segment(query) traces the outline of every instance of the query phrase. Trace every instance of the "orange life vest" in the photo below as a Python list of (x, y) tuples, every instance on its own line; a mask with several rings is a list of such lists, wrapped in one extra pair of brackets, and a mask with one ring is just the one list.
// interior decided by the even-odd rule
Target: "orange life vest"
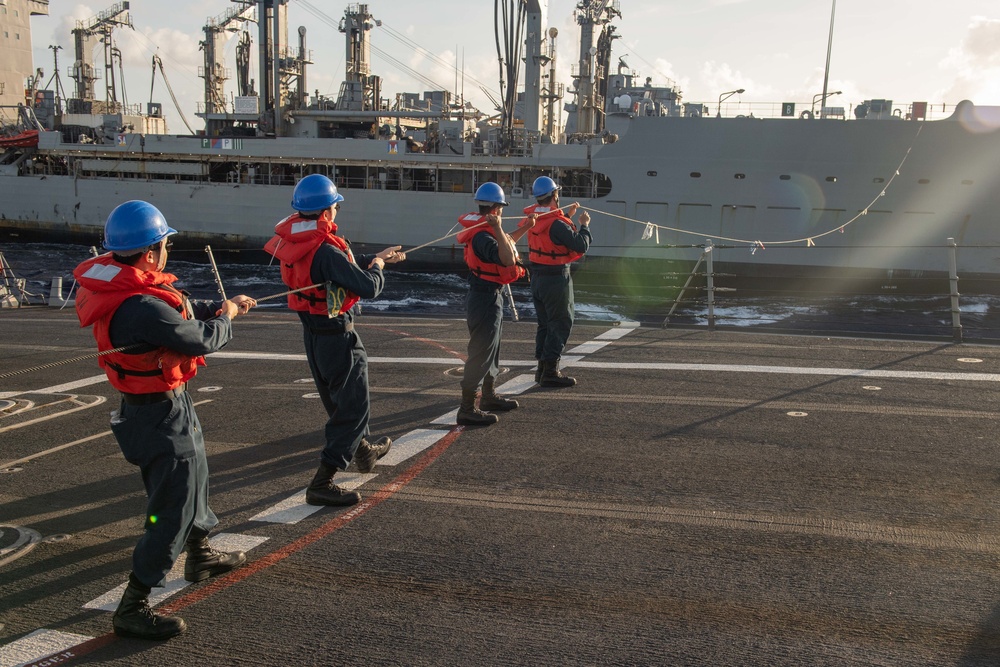
[[(194, 316), (186, 297), (171, 284), (178, 279), (174, 275), (157, 271), (144, 271), (114, 261), (110, 252), (81, 263), (73, 273), (80, 286), (75, 303), (76, 311), (82, 327), (94, 326), (93, 333), (100, 352), (114, 349), (109, 333), (110, 321), (120, 305), (128, 298), (138, 295), (149, 295), (159, 298), (176, 310), (187, 320)], [(160, 347), (150, 351), (137, 354), (117, 352), (98, 357), (98, 363), (105, 371), (112, 386), (123, 393), (138, 394), (168, 391), (177, 388), (195, 376), (198, 367), (206, 365), (204, 357), (187, 355), (164, 347)]]
[[(346, 254), (351, 263), (356, 264), (353, 254), (346, 240), (336, 236), (337, 227), (327, 210), (317, 219), (307, 219), (296, 213), (278, 223), (275, 228), (275, 235), (263, 248), (281, 261), (282, 280), (290, 289), (295, 290), (312, 285), (311, 270), (313, 259), (320, 246), (327, 242)], [(328, 305), (328, 290), (325, 286), (288, 295), (288, 307), (293, 310), (319, 315), (333, 316)], [(360, 297), (338, 285), (330, 294), (337, 315), (345, 313), (359, 301)]]
[(467, 213), (457, 220), (465, 229), (457, 235), (456, 240), (465, 245), (464, 252), (464, 259), (473, 274), (484, 280), (504, 285), (512, 283), (526, 275), (526, 269), (516, 262), (519, 258), (515, 249), (515, 265), (506, 266), (485, 261), (479, 258), (474, 251), (472, 241), (476, 234), (486, 231), (498, 239), (496, 232), (489, 224), (485, 224), (486, 217), (478, 213)]
[(529, 258), (532, 263), (551, 265), (563, 265), (568, 264), (581, 258), (583, 254), (569, 249), (565, 246), (554, 243), (550, 236), (550, 228), (555, 221), (560, 221), (566, 223), (575, 233), (576, 225), (558, 209), (554, 209), (548, 206), (534, 204), (523, 209), (524, 215), (537, 214), (536, 224), (528, 231)]

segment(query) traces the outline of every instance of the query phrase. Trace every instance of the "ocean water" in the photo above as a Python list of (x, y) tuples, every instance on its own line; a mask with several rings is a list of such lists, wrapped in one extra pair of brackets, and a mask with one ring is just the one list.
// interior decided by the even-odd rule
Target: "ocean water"
[[(720, 293), (716, 299), (713, 324), (717, 329), (798, 333), (821, 335), (851, 335), (931, 339), (948, 341), (956, 339), (948, 295), (903, 295), (863, 294), (843, 296), (740, 296), (736, 293)], [(377, 299), (363, 301), (363, 312), (370, 313), (456, 318), (464, 317), (464, 301), (467, 290), (466, 278), (458, 273), (415, 273), (388, 268), (386, 288)], [(592, 284), (582, 289), (578, 280), (576, 292), (577, 319), (616, 322), (636, 320), (644, 325), (705, 328), (709, 326), (708, 308), (703, 295), (681, 305), (667, 318), (672, 302), (663, 297), (637, 297)], [(73, 285), (72, 270), (91, 255), (89, 246), (35, 243), (9, 243), (0, 245), (0, 251), (14, 276), (25, 279), (27, 292), (47, 296), (52, 279), (62, 278), (64, 297)], [(215, 250), (214, 255), (227, 295), (246, 294), (259, 299), (286, 291), (277, 266), (246, 261), (241, 254)], [(960, 299), (961, 337), (966, 342), (1000, 343), (1000, 296), (976, 296)], [(218, 290), (205, 251), (172, 251), (167, 270), (179, 276), (178, 284), (197, 298), (218, 298)], [(535, 315), (527, 282), (511, 286), (519, 318), (531, 320)], [(261, 304), (260, 308), (285, 309), (284, 296)]]

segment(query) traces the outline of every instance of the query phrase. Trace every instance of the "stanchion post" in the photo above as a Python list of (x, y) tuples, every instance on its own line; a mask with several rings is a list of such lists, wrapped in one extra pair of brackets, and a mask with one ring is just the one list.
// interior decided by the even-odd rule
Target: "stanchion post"
[(946, 242), (949, 247), (949, 266), (950, 298), (952, 319), (953, 341), (958, 342), (963, 342), (963, 334), (961, 320), (960, 316), (961, 312), (959, 302), (958, 279), (957, 245), (954, 238), (949, 237)]
[(704, 256), (706, 259), (706, 284), (708, 317), (708, 331), (715, 331), (714, 297), (714, 277), (713, 244), (711, 239), (706, 239), (706, 244), (704, 252)]

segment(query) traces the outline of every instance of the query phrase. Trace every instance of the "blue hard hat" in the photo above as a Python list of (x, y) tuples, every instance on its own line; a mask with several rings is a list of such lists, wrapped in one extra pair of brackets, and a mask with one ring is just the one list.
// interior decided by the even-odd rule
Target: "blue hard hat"
[(144, 249), (157, 243), (164, 238), (178, 232), (168, 226), (163, 214), (154, 206), (144, 201), (132, 200), (120, 205), (113, 210), (107, 219), (104, 230), (104, 248), (113, 252)]
[(537, 198), (544, 197), (560, 189), (560, 187), (552, 178), (545, 176), (541, 176), (535, 180), (532, 186), (532, 195)]
[(339, 194), (335, 185), (328, 177), (320, 174), (312, 174), (301, 179), (295, 187), (291, 204), (292, 209), (302, 212), (309, 212), (322, 211), (344, 200), (343, 196)]
[(484, 204), (497, 204), (504, 206), (508, 206), (503, 189), (496, 182), (488, 182), (481, 185), (477, 190), (474, 198), (477, 203)]

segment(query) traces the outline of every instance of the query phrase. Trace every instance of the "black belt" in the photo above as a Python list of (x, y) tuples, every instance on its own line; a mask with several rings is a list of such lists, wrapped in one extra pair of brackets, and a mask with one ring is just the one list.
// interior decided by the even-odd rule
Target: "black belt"
[(569, 264), (557, 265), (546, 265), (534, 263), (531, 263), (530, 270), (533, 275), (544, 275), (548, 276), (559, 275), (569, 275), (571, 271)]
[(183, 394), (186, 389), (186, 384), (169, 391), (138, 394), (121, 393), (124, 402), (129, 405), (148, 405), (170, 400)]
[(490, 283), (487, 285), (472, 283), (470, 281), (470, 290), (472, 291), (486, 293), (496, 293), (502, 290), (504, 286), (497, 283)]
[(335, 335), (353, 331), (354, 330), (354, 326), (353, 322), (346, 322), (339, 326), (323, 327), (309, 327), (310, 332), (316, 335)]

